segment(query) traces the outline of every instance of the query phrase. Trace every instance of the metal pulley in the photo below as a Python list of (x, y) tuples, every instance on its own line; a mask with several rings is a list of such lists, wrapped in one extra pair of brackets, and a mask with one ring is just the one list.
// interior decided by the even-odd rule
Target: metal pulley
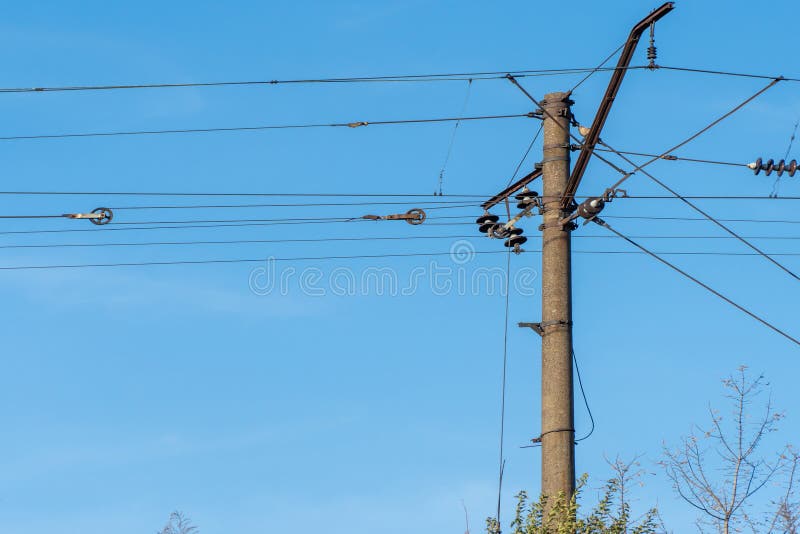
[(754, 171), (754, 175), (758, 175), (763, 170), (768, 177), (774, 170), (778, 176), (782, 176), (784, 172), (788, 173), (790, 177), (793, 177), (798, 168), (797, 161), (793, 159), (787, 163), (783, 158), (776, 164), (773, 159), (770, 159), (765, 162), (763, 162), (762, 158), (758, 158), (755, 162), (748, 164), (747, 167)]
[(113, 218), (113, 211), (109, 208), (101, 207), (93, 210), (89, 213), (75, 213), (63, 214), (64, 217), (75, 219), (87, 219), (92, 223), (96, 225), (104, 225), (109, 223)]

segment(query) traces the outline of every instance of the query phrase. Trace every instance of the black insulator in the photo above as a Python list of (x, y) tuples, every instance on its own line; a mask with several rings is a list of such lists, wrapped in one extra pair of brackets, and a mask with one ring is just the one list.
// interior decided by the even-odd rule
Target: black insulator
[(763, 160), (759, 157), (756, 161), (754, 165), (754, 174), (757, 175), (761, 172)]
[(785, 168), (785, 160), (781, 159), (778, 164), (776, 168), (776, 171), (779, 177), (783, 175)]
[(511, 235), (520, 235), (523, 233), (523, 229), (514, 227), (508, 229), (508, 233)]
[(532, 199), (538, 196), (538, 192), (529, 190), (525, 189), (516, 195), (515, 194), (515, 199), (519, 201), (523, 201), (527, 199)]
[(499, 220), (499, 216), (487, 213), (483, 215), (476, 219), (476, 223), (480, 225), (482, 225), (488, 222), (494, 223), (498, 221)]
[(482, 233), (488, 233), (497, 225), (493, 222), (487, 222), (479, 226), (479, 231)]
[(657, 48), (654, 46), (649, 46), (647, 50), (647, 59), (650, 61), (655, 61), (657, 58)]
[(509, 248), (524, 244), (527, 240), (527, 237), (520, 235), (514, 235), (504, 242), (504, 245)]
[(586, 219), (591, 219), (599, 214), (604, 209), (604, 202), (602, 198), (598, 197), (594, 197), (586, 200), (579, 205), (577, 209), (578, 215)]
[(790, 177), (793, 177), (795, 173), (797, 170), (797, 163), (794, 159), (789, 162), (786, 169)]
[(774, 163), (773, 159), (769, 159), (764, 166), (765, 174), (767, 176), (771, 175), (774, 169)]

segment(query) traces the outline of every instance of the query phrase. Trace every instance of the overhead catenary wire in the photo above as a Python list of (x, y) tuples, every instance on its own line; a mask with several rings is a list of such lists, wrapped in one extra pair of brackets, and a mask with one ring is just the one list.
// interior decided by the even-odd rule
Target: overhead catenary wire
[[(588, 68), (532, 69), (473, 72), (393, 75), (349, 77), (251, 80), (205, 82), (117, 84), (103, 85), (47, 86), (29, 87), (12, 87), (0, 88), (0, 93), (39, 93), (155, 89), (168, 89), (237, 86), (256, 86), (314, 84), (365, 83), (378, 82), (422, 82), (482, 80), (495, 80), (504, 79), (508, 72), (519, 78), (546, 76), (569, 75), (613, 69), (600, 69)], [(628, 70), (646, 69), (646, 66), (629, 66)]]
[[(377, 221), (362, 219), (348, 220), (338, 221), (320, 221), (316, 220), (308, 221), (288, 221), (282, 220), (275, 222), (259, 222), (216, 224), (183, 224), (148, 226), (136, 226), (114, 227), (114, 225), (106, 225), (95, 228), (66, 229), (21, 230), (0, 231), (0, 235), (57, 234), (63, 233), (86, 232), (131, 231), (198, 229), (223, 228), (258, 227), (293, 225), (302, 225), (352, 223), (377, 223)], [(474, 222), (449, 222), (439, 223), (426, 221), (425, 226), (473, 226)], [(138, 224), (148, 224), (142, 222)]]
[(280, 124), (274, 125), (196, 128), (149, 130), (111, 131), (75, 132), (55, 134), (45, 134), (0, 136), (0, 141), (15, 141), (76, 138), (86, 138), (175, 134), (183, 134), (258, 131), (298, 129), (335, 128), (355, 128), (373, 126), (427, 124), (461, 121), (472, 121), (529, 118), (537, 118), (531, 113), (520, 114), (518, 113), (475, 116), (410, 119), (367, 121), (358, 121), (339, 123)]
[(641, 152), (626, 151), (622, 150), (616, 151), (607, 148), (595, 147), (595, 151), (614, 153), (637, 156), (656, 158), (667, 161), (682, 161), (717, 165), (741, 167), (748, 167), (748, 163), (733, 162), (685, 157), (677, 156), (670, 154), (663, 155)]
[(776, 326), (737, 303), (718, 291), (712, 288), (695, 277), (663, 258), (657, 253), (651, 251), (637, 242), (618, 231), (602, 220), (595, 218), (594, 222), (610, 231), (626, 241), (644, 253), (672, 269), (705, 289), (737, 309), (746, 314), (800, 347), (800, 341)]
[[(176, 265), (232, 264), (239, 263), (251, 263), (264, 262), (268, 260), (276, 262), (369, 259), (413, 257), (423, 257), (452, 256), (452, 252), (425, 252), (421, 253), (407, 253), (360, 255), (291, 257), (281, 258), (266, 256), (259, 258), (209, 259), (197, 260), (181, 260), (134, 262), (66, 264), (7, 266), (0, 266), (0, 271), (64, 269), (128, 267), (167, 266)], [(672, 255), (683, 256), (714, 256), (737, 257), (754, 257), (759, 255), (753, 253), (686, 251), (667, 251), (659, 252), (620, 250), (573, 250), (574, 254), (597, 255), (649, 255), (656, 254), (660, 256)], [(482, 255), (493, 254), (505, 254), (505, 250), (490, 250), (488, 251), (471, 251), (470, 254)], [(779, 253), (778, 256), (787, 256), (800, 257), (800, 253)], [(541, 250), (523, 250), (519, 253), (541, 253)]]
[(393, 205), (418, 207), (427, 210), (446, 209), (479, 206), (480, 202), (467, 203), (463, 200), (455, 201), (430, 201), (422, 203), (416, 201), (372, 202), (343, 202), (337, 203), (315, 202), (293, 203), (260, 203), (238, 204), (172, 205), (146, 205), (124, 206), (110, 206), (114, 210), (161, 210), (184, 209), (239, 209), (268, 207), (272, 208), (295, 207), (335, 207)]
[[(516, 87), (531, 101), (540, 109), (543, 115), (552, 120), (561, 128), (565, 130), (571, 139), (579, 143), (583, 141), (572, 133), (569, 129), (563, 125), (546, 109), (542, 105), (536, 98), (532, 95), (512, 76), (508, 74), (507, 79)], [(609, 160), (592, 151), (592, 154), (598, 159), (614, 169), (618, 172), (623, 174), (626, 172)]]
[(690, 136), (674, 146), (663, 152), (659, 155), (655, 156), (641, 164), (637, 165), (626, 158), (612, 147), (601, 141), (602, 144), (624, 159), (629, 163), (636, 166), (631, 171), (623, 172), (623, 176), (613, 185), (607, 189), (612, 190), (617, 188), (634, 174), (642, 170), (657, 161), (688, 144), (719, 124), (723, 121), (743, 108), (751, 102), (783, 80), (782, 78), (775, 78), (771, 82), (724, 114), (711, 122)]
[(634, 169), (624, 174), (614, 185), (606, 189), (606, 193), (613, 192), (636, 172), (640, 172), (678, 199), (732, 236), (737, 239), (796, 280), (800, 281), (800, 276), (746, 239), (689, 200), (689, 196), (683, 196), (650, 173), (643, 169), (647, 166), (687, 144), (714, 127), (744, 107), (765, 92), (776, 85), (783, 78), (777, 78), (727, 112), (693, 134), (673, 147), (663, 152), (660, 156), (654, 157), (639, 165), (633, 162), (625, 155), (618, 152), (607, 143), (601, 140), (601, 144), (612, 151), (629, 164), (635, 165)]
[[(689, 200), (689, 197), (683, 196), (666, 184), (644, 169), (640, 168), (639, 171), (661, 187), (669, 192), (689, 207), (732, 236), (782, 270), (796, 280), (800, 281), (800, 277), (796, 273), (740, 235), (732, 229)], [(619, 156), (630, 163), (633, 164), (626, 156), (620, 154)], [(608, 144), (603, 143), (606, 147)]]
[[(485, 236), (472, 235), (441, 235), (381, 236), (333, 237), (311, 238), (241, 239), (219, 240), (158, 241), (131, 242), (65, 243), (8, 244), (0, 245), (0, 249), (42, 249), (75, 248), (120, 247), (183, 246), (214, 245), (304, 243), (383, 241), (433, 240), (444, 239), (483, 239)], [(660, 235), (659, 235), (631, 235), (632, 239), (696, 240), (725, 240), (736, 239), (731, 236)], [(746, 236), (749, 239), (800, 241), (800, 236), (780, 236)], [(613, 235), (575, 235), (575, 239), (614, 239)]]
[(779, 75), (767, 75), (726, 71), (709, 69), (670, 66), (662, 65), (657, 65), (656, 69), (682, 72), (697, 73), (726, 76), (758, 79), (771, 80), (781, 78), (785, 81), (792, 82), (800, 82), (800, 78), (794, 77), (786, 77)]
[[(623, 215), (604, 215), (603, 219), (626, 219), (652, 221), (659, 221), (663, 220), (676, 221), (707, 221), (708, 219), (704, 217), (690, 217), (668, 216), (645, 216), (633, 215), (629, 216)], [(733, 218), (717, 218), (716, 220), (723, 222), (763, 223), (786, 224), (800, 224), (800, 220), (774, 219)]]
[[(603, 69), (604, 65), (609, 61), (627, 44), (623, 42), (613, 51), (596, 67), (590, 71), (577, 83), (571, 88), (567, 91), (567, 95), (570, 95), (584, 83), (596, 73)], [(610, 70), (616, 70), (615, 68)]]
[[(429, 193), (425, 194), (401, 193), (348, 193), (290, 192), (286, 193), (246, 192), (226, 192), (222, 191), (212, 192), (191, 192), (127, 191), (0, 191), (0, 195), (63, 196), (75, 195), (82, 196), (164, 196), (187, 197), (324, 197), (343, 198), (347, 197), (360, 198), (372, 198), (376, 197), (387, 198), (439, 198)], [(473, 194), (446, 194), (441, 197), (452, 198), (483, 198), (487, 195)], [(432, 200), (438, 204), (441, 200)]]

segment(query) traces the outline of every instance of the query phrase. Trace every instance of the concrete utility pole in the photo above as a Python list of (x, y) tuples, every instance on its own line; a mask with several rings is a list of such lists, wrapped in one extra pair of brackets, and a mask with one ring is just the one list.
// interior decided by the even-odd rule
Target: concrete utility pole
[(542, 458), (542, 494), (554, 497), (561, 492), (569, 498), (575, 490), (574, 412), (573, 399), (572, 343), (571, 240), (570, 224), (562, 225), (558, 221), (570, 214), (562, 210), (562, 199), (570, 174), (570, 102), (567, 93), (555, 92), (546, 95), (541, 103), (544, 108), (542, 178), (543, 194), (542, 291), (542, 313), (540, 326), (542, 334), (542, 386), (541, 390), (542, 430), (541, 438)]

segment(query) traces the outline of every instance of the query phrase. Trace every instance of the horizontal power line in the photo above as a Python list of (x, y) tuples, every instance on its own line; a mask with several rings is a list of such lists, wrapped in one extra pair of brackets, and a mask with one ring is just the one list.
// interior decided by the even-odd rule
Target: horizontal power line
[[(613, 68), (563, 68), (559, 69), (528, 69), (520, 70), (422, 74), (324, 78), (253, 80), (205, 82), (167, 83), (151, 83), (104, 85), (46, 86), (34, 87), (0, 88), (0, 93), (34, 93), (57, 92), (102, 91), (115, 90), (152, 89), (213, 87), (236, 86), (258, 86), (304, 84), (329, 84), (379, 82), (419, 82), (423, 83), (443, 81), (471, 81), (504, 79), (509, 74), (518, 77), (529, 77), (567, 75), (614, 70)], [(645, 69), (645, 66), (631, 66), (627, 70)]]
[[(81, 243), (18, 244), (8, 245), (0, 245), (0, 249), (39, 249), (72, 248), (123, 247), (219, 245), (240, 244), (262, 244), (346, 242), (377, 241), (439, 240), (444, 239), (478, 240), (485, 239), (486, 235), (474, 234), (468, 235), (446, 235), (430, 236), (426, 235), (404, 236), (367, 236), (345, 237), (303, 238), (260, 239), (209, 240), (174, 241), (127, 242)], [(700, 236), (686, 235), (676, 236), (654, 235), (631, 235), (632, 239), (707, 240), (730, 240), (735, 238), (731, 236)], [(781, 240), (796, 241), (800, 240), (800, 236), (748, 236), (747, 239)], [(575, 239), (617, 239), (611, 235), (574, 235)]]
[(748, 167), (748, 163), (733, 162), (685, 157), (677, 156), (670, 154), (665, 155), (641, 152), (618, 150), (613, 150), (608, 148), (596, 147), (595, 146), (594, 151), (612, 153), (653, 158), (657, 158), (666, 161), (684, 161), (688, 162), (710, 164), (741, 167)]
[(700, 68), (679, 67), (659, 65), (655, 68), (665, 70), (685, 72), (727, 76), (748, 78), (768, 80), (781, 79), (785, 81), (796, 82), (800, 82), (800, 78), (786, 77), (778, 75), (767, 75), (735, 72)]
[(94, 132), (79, 132), (56, 134), (44, 134), (5, 136), (0, 137), (0, 141), (57, 139), (74, 138), (85, 138), (176, 134), (235, 132), (297, 129), (334, 128), (355, 128), (372, 126), (420, 124), (442, 123), (446, 122), (490, 120), (524, 118), (537, 118), (532, 112), (524, 114), (512, 114), (416, 119), (383, 120), (375, 121), (359, 121), (344, 123), (286, 124), (282, 125), (269, 125), (229, 127), (195, 128), (179, 129), (145, 130)]
[[(207, 87), (256, 86), (314, 84), (367, 83), (378, 82), (416, 82), (420, 83), (456, 81), (505, 80), (509, 74), (517, 78), (566, 75), (615, 71), (617, 67), (593, 67), (588, 68), (533, 69), (417, 74), (315, 78), (242, 80), (202, 82), (109, 84), (103, 85), (73, 85), (0, 88), (0, 93), (33, 93), (66, 92), (101, 91), (151, 89), (200, 88)], [(710, 69), (656, 65), (656, 69), (674, 71), (760, 79), (776, 79), (779, 75), (767, 75), (726, 71)], [(625, 70), (651, 70), (648, 65), (628, 66)], [(785, 77), (786, 81), (798, 82), (800, 78)]]
[[(13, 266), (0, 266), (0, 271), (63, 269), (117, 267), (159, 266), (176, 265), (224, 264), (245, 263), (264, 263), (269, 260), (278, 262), (369, 259), (452, 256), (453, 252), (433, 252), (429, 253), (406, 253), (363, 255), (315, 256), (280, 258), (271, 257), (222, 259), (190, 260), (105, 263)], [(600, 255), (650, 255), (654, 254), (667, 255), (751, 257), (760, 256), (756, 253), (694, 252), (673, 251), (656, 253), (626, 250), (573, 250), (577, 254)], [(471, 251), (470, 254), (479, 255), (508, 254), (508, 250), (495, 250), (491, 251)], [(795, 256), (800, 257), (800, 253), (783, 253), (778, 256)], [(521, 253), (541, 253), (541, 250), (522, 250)]]
[[(665, 216), (633, 216), (610, 215), (602, 217), (605, 219), (620, 219), (643, 220), (693, 221), (701, 221), (706, 222), (709, 220), (704, 217), (687, 217)], [(716, 218), (717, 221), (724, 222), (768, 223), (787, 224), (800, 224), (800, 220), (768, 219), (736, 218)]]
[[(298, 221), (262, 222), (219, 224), (198, 224), (176, 225), (129, 227), (107, 227), (110, 225), (99, 226), (94, 228), (38, 230), (26, 230), (0, 231), (0, 235), (58, 234), (63, 233), (88, 232), (135, 231), (160, 230), (192, 229), (227, 228), (297, 225), (356, 223), (371, 223), (375, 224), (381, 222), (361, 219), (333, 221)], [(424, 222), (425, 226), (474, 226), (474, 222)]]
[[(193, 224), (200, 224), (207, 223), (211, 224), (222, 223), (252, 223), (295, 222), (300, 224), (308, 222), (362, 222), (385, 223), (396, 224), (401, 221), (385, 221), (366, 219), (360, 215), (348, 217), (311, 217), (260, 219), (196, 219), (165, 221), (119, 221), (111, 224), (112, 226), (123, 225), (139, 225), (143, 224), (152, 225)], [(470, 215), (436, 215), (434, 216), (428, 216), (425, 220), (458, 219), (474, 218)]]
[(355, 202), (316, 202), (294, 203), (221, 204), (209, 205), (154, 205), (132, 206), (111, 206), (110, 209), (117, 210), (160, 210), (183, 209), (228, 209), (274, 207), (336, 207), (359, 206), (390, 206), (394, 205), (407, 206), (412, 206), (430, 210), (439, 209), (479, 206), (480, 202), (476, 200), (474, 203), (467, 203), (463, 200), (445, 201), (427, 201), (422, 203), (418, 200), (400, 200), (387, 202), (377, 201)]

